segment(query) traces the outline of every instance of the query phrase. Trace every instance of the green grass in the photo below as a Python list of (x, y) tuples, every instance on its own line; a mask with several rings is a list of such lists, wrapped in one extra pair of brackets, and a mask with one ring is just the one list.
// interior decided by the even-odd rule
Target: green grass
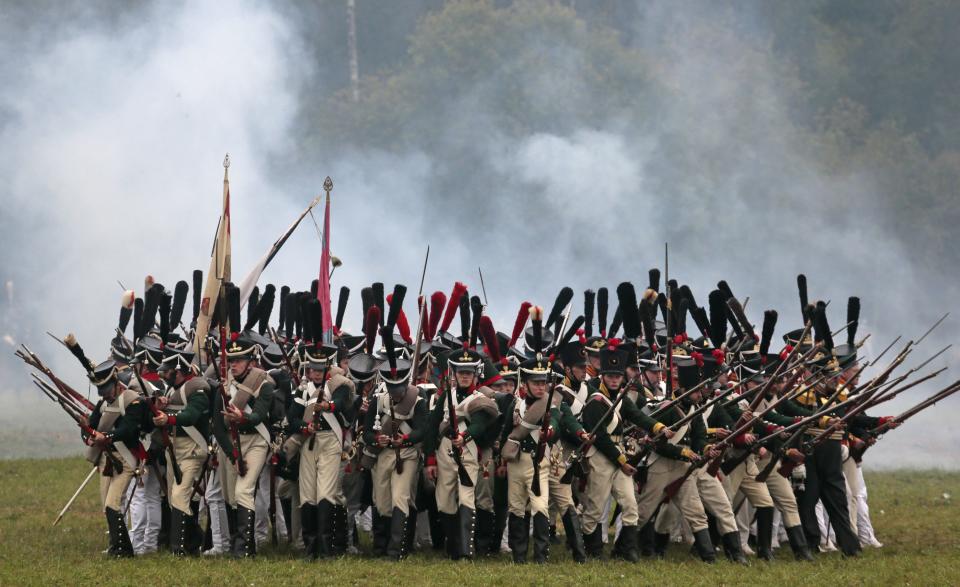
[(193, 559), (179, 560), (163, 553), (130, 560), (107, 560), (100, 553), (107, 542), (94, 479), (61, 524), (52, 529), (53, 518), (89, 470), (82, 458), (52, 460), (13, 460), (0, 462), (0, 585), (108, 584), (119, 585), (233, 585), (322, 584), (367, 585), (373, 582), (392, 585), (425, 584), (515, 585), (542, 584), (568, 585), (573, 584), (692, 584), (871, 585), (880, 584), (943, 585), (960, 584), (960, 509), (947, 494), (960, 496), (960, 474), (930, 471), (874, 473), (867, 476), (876, 531), (886, 547), (867, 551), (857, 560), (844, 560), (837, 554), (820, 555), (814, 564), (794, 563), (785, 545), (774, 564), (753, 563), (749, 569), (721, 562), (709, 567), (692, 559), (683, 547), (673, 546), (667, 561), (632, 564), (607, 561), (580, 566), (572, 563), (562, 547), (554, 546), (550, 565), (513, 566), (506, 557), (470, 563), (451, 563), (431, 553), (419, 554), (400, 564), (356, 556), (312, 563), (301, 562), (294, 552), (264, 550), (256, 561)]

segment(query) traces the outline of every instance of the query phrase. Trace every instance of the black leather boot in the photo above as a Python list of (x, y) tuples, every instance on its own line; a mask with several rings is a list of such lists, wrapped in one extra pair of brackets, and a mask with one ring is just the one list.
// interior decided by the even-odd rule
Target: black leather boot
[(402, 560), (407, 554), (406, 546), (407, 522), (407, 515), (399, 508), (394, 507), (390, 518), (389, 529), (389, 539), (386, 553), (388, 557), (397, 560)]
[(491, 545), (494, 540), (493, 536), (495, 524), (495, 517), (493, 513), (479, 508), (476, 512), (476, 528), (475, 535), (476, 551), (479, 556), (487, 556), (491, 554)]
[(527, 552), (529, 539), (529, 530), (528, 519), (525, 517), (517, 516), (511, 513), (508, 520), (508, 544), (512, 553), (513, 563), (520, 564), (526, 563)]
[(256, 553), (255, 528), (255, 512), (239, 505), (237, 508), (237, 539), (231, 554), (236, 558), (250, 558), (255, 557)]
[[(171, 526), (171, 507), (166, 497), (161, 497), (161, 523), (159, 531), (157, 535), (157, 542), (156, 547), (159, 552), (165, 547), (170, 544)], [(161, 479), (161, 483), (164, 481)]]
[(744, 555), (742, 550), (739, 532), (733, 531), (722, 536), (722, 542), (725, 554), (728, 560), (732, 562), (749, 566), (749, 562)]
[(280, 500), (281, 510), (283, 513), (287, 536), (291, 543), (294, 542), (291, 526), (292, 520), (292, 498), (281, 498)]
[[(653, 541), (654, 545), (653, 549), (656, 558), (661, 559), (665, 558), (666, 553), (670, 540), (670, 534), (663, 534), (655, 532)], [(695, 547), (699, 555), (699, 549)]]
[(586, 552), (580, 519), (578, 514), (575, 509), (571, 505), (562, 516), (562, 521), (571, 555), (575, 562), (581, 564), (586, 562)]
[(639, 553), (642, 558), (649, 558), (655, 556), (655, 537), (654, 522), (648, 522), (638, 530), (638, 549)]
[(709, 529), (704, 529), (694, 533), (694, 547), (701, 560), (707, 563), (711, 564), (715, 562), (716, 552), (715, 548), (710, 538), (710, 534)]
[(134, 552), (133, 547), (121, 512), (107, 507), (106, 514), (111, 541), (113, 548), (112, 555), (118, 557), (134, 557)]
[(587, 554), (590, 558), (597, 559), (603, 559), (602, 525), (598, 523), (593, 532), (584, 535), (584, 541)]
[(300, 506), (301, 528), (302, 539), (304, 546), (304, 558), (307, 560), (316, 560), (318, 551), (317, 552), (318, 529), (317, 525), (318, 521), (318, 507), (313, 504), (305, 503)]
[(509, 512), (508, 506), (495, 504), (494, 538), (490, 546), (489, 556), (495, 556), (499, 554), (503, 535), (507, 527)]
[(416, 534), (418, 522), (418, 510), (412, 508), (408, 511), (405, 540), (405, 547), (407, 554), (412, 554), (415, 550)]
[(443, 523), (445, 538), (445, 543), (447, 556), (452, 560), (460, 560), (461, 554), (459, 521), (457, 513), (449, 514), (440, 512), (439, 515)]
[(533, 551), (534, 561), (539, 564), (543, 564), (547, 562), (549, 555), (549, 549), (551, 542), (551, 526), (546, 515), (542, 513), (537, 513), (532, 517), (533, 529)]
[(348, 532), (347, 513), (346, 508), (341, 505), (332, 505), (331, 510), (331, 518), (332, 522), (331, 526), (330, 553), (333, 556), (342, 556), (346, 553)]
[(386, 551), (389, 540), (389, 518), (382, 516), (376, 508), (372, 508), (372, 536), (373, 552), (374, 556), (381, 557), (386, 556)]
[(612, 556), (630, 562), (639, 562), (639, 557), (637, 550), (637, 534), (638, 530), (637, 526), (628, 526), (624, 525), (621, 529), (620, 534), (613, 549)]
[(198, 555), (202, 547), (203, 538), (203, 533), (200, 523), (200, 503), (198, 499), (191, 502), (191, 513), (187, 521), (187, 537), (185, 541), (187, 556), (193, 556)]
[(462, 505), (458, 509), (458, 523), (461, 558), (472, 559), (475, 554), (475, 541), (476, 512), (472, 509)]
[(769, 507), (757, 508), (756, 516), (757, 532), (757, 557), (762, 560), (771, 561), (774, 559), (772, 547), (773, 520), (774, 514), (774, 507)]
[(228, 550), (232, 552), (237, 539), (237, 512), (236, 508), (226, 504), (226, 510), (228, 526), (228, 536), (229, 534)]
[(330, 501), (324, 500), (320, 500), (317, 505), (316, 539), (314, 549), (314, 558), (326, 557), (331, 556), (332, 551), (333, 531), (333, 505)]
[(188, 516), (176, 508), (171, 508), (170, 531), (170, 550), (173, 555), (178, 556), (185, 556), (187, 551), (188, 527)]
[(812, 562), (814, 558), (807, 543), (805, 535), (801, 524), (790, 528), (786, 528), (786, 533), (792, 550), (795, 556), (796, 560)]

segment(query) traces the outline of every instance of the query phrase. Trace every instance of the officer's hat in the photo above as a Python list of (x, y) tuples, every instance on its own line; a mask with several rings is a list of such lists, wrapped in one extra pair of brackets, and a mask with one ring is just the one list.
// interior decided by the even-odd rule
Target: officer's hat
[(462, 346), (458, 349), (453, 350), (446, 354), (446, 362), (449, 370), (454, 371), (478, 370), (482, 364), (482, 356), (474, 349), (465, 348)]
[(135, 354), (135, 358), (144, 364), (155, 370), (161, 363), (164, 357), (159, 338), (149, 337), (143, 337), (137, 342)]
[(316, 344), (305, 347), (304, 352), (304, 361), (308, 369), (321, 370), (328, 368), (331, 362), (336, 360), (338, 348), (333, 344), (317, 342)]
[(345, 348), (349, 356), (352, 356), (363, 351), (365, 339), (365, 336), (361, 335), (356, 335), (342, 334), (339, 339), (339, 344), (344, 348)]
[(850, 344), (843, 344), (835, 347), (834, 352), (840, 369), (845, 369), (856, 363), (857, 357), (857, 346)]
[(381, 379), (388, 386), (405, 386), (408, 382), (412, 364), (409, 360), (397, 357), (393, 362), (385, 360), (380, 363), (377, 368)]
[(117, 334), (111, 341), (110, 345), (111, 351), (111, 358), (118, 362), (129, 363), (135, 359), (135, 351), (134, 346), (131, 341), (121, 334)]
[(375, 377), (377, 373), (378, 362), (372, 355), (365, 353), (359, 353), (352, 356), (348, 361), (348, 370), (351, 377), (356, 381), (360, 383), (364, 383), (369, 381)]
[(163, 353), (164, 358), (157, 371), (173, 369), (186, 373), (191, 371), (194, 358), (194, 354), (191, 350), (180, 349), (170, 346), (165, 346)]
[(265, 366), (274, 369), (285, 367), (285, 361), (283, 352), (279, 345), (275, 343), (271, 343), (263, 348), (260, 355), (261, 363)]
[(679, 386), (684, 389), (688, 390), (694, 387), (701, 381), (700, 374), (700, 368), (694, 359), (686, 357), (675, 358), (673, 362), (677, 369), (677, 377)]
[(523, 362), (519, 366), (519, 370), (520, 376), (523, 381), (546, 381), (552, 370), (550, 362), (540, 354), (538, 357), (531, 358)]
[(574, 340), (569, 342), (560, 349), (559, 356), (565, 367), (585, 366), (587, 360), (587, 352), (584, 345), (579, 341)]
[(527, 357), (532, 357), (539, 353), (546, 353), (553, 343), (554, 339), (553, 333), (545, 328), (541, 329), (539, 342), (537, 339), (534, 326), (530, 326), (524, 332), (524, 352)]
[(245, 360), (252, 360), (256, 358), (256, 353), (258, 346), (255, 341), (244, 332), (238, 334), (234, 334), (231, 340), (227, 342), (226, 355), (228, 361)]
[(607, 346), (599, 350), (599, 356), (601, 364), (600, 369), (600, 374), (624, 374), (625, 369), (627, 362), (627, 354), (615, 347)]
[(98, 390), (98, 394), (102, 395), (112, 385), (118, 381), (118, 375), (117, 364), (113, 359), (108, 359), (94, 367), (88, 374), (89, 380)]

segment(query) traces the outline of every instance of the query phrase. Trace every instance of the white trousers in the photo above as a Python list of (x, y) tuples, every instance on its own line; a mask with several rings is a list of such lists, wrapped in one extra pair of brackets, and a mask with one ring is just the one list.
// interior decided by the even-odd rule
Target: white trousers
[(209, 517), (212, 539), (212, 552), (222, 553), (229, 550), (229, 532), (226, 507), (221, 485), (219, 472), (218, 468), (212, 468), (208, 475), (204, 498), (209, 509)]
[(130, 506), (130, 530), (129, 534), (134, 551), (138, 555), (156, 552), (158, 547), (158, 538), (161, 526), (162, 504), (160, 483), (152, 467), (146, 467), (142, 476), (143, 486), (137, 486), (133, 493)]

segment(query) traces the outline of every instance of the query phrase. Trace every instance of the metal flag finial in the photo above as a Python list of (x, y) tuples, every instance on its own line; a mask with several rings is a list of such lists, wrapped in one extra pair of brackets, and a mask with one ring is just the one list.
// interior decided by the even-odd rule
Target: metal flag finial
[(333, 183), (332, 179), (328, 176), (327, 176), (323, 184), (323, 188), (326, 192), (328, 197), (331, 190), (332, 192), (333, 187)]
[(229, 152), (228, 154), (227, 152), (223, 161), (223, 166), (225, 169), (230, 167), (230, 162), (231, 164)]

